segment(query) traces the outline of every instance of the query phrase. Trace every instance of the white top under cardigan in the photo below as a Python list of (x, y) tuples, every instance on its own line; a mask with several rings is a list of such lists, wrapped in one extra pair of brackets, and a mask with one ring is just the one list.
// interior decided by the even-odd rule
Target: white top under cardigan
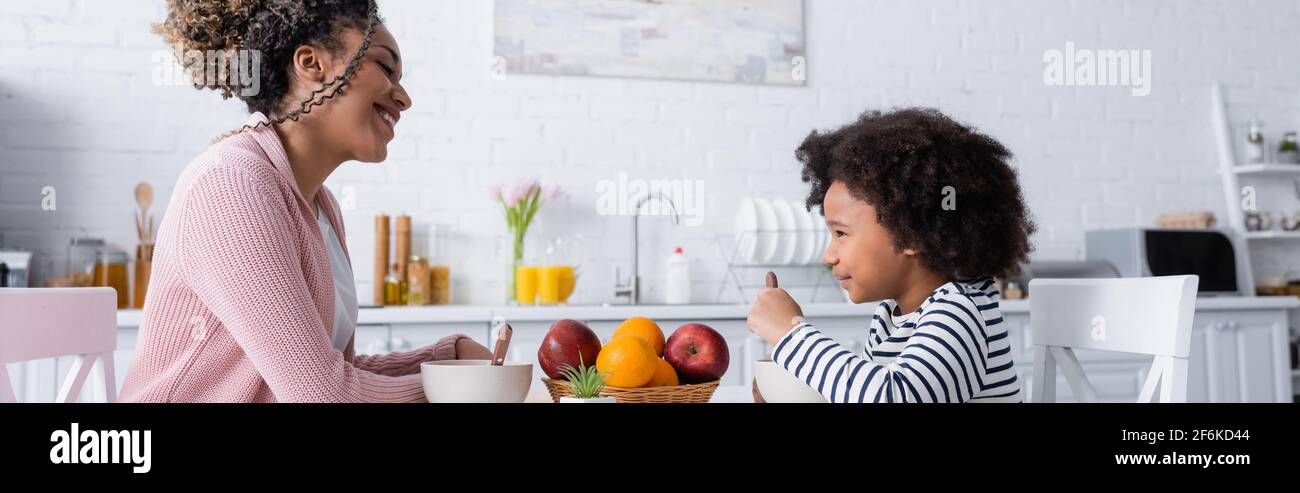
[(345, 351), (348, 343), (355, 332), (358, 314), (358, 303), (353, 272), (339, 240), (322, 209), (318, 211), (318, 221), (328, 254), (332, 273), (335, 295), (332, 346), (341, 352)]

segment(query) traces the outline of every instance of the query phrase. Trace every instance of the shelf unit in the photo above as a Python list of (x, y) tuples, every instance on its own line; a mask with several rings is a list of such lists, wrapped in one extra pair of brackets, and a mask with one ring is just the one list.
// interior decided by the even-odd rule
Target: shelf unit
[(1286, 239), (1300, 239), (1300, 232), (1290, 231), (1255, 231), (1253, 232), (1244, 232), (1245, 239), (1252, 240)]
[(1233, 166), (1228, 170), (1232, 173), (1238, 175), (1291, 175), (1300, 176), (1300, 165), (1292, 164), (1245, 164)]
[[(1252, 258), (1252, 245), (1262, 241), (1287, 241), (1300, 240), (1300, 231), (1284, 231), (1277, 229), (1279, 221), (1275, 220), (1274, 229), (1263, 231), (1245, 231), (1245, 213), (1241, 206), (1242, 180), (1293, 179), (1300, 180), (1300, 165), (1279, 163), (1242, 164), (1237, 161), (1224, 87), (1216, 82), (1211, 89), (1211, 115), (1227, 215), (1225, 229), (1229, 232), (1234, 248), (1239, 252), (1237, 264), (1239, 270), (1244, 269), (1247, 286), (1242, 287), (1243, 294), (1255, 294), (1255, 285)], [(1300, 252), (1300, 244), (1295, 249)]]

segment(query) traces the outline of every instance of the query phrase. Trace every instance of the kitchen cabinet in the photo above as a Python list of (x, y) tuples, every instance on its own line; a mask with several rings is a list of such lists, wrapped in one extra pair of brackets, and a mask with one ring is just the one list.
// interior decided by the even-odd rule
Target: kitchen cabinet
[(437, 343), (440, 339), (456, 334), (464, 334), (482, 345), (491, 349), (494, 345), (489, 343), (490, 331), (489, 324), (485, 322), (475, 322), (473, 323), (442, 323), (420, 324), (404, 324), (391, 326), (389, 331), (390, 351), (409, 351)]
[(1192, 350), (1193, 358), (1189, 362), (1189, 400), (1200, 402), (1290, 402), (1292, 398), (1290, 364), (1287, 346), (1288, 332), (1286, 318), (1259, 312), (1225, 312), (1198, 313), (1194, 322)]
[(358, 354), (379, 354), (393, 351), (393, 345), (390, 339), (390, 330), (388, 325), (382, 324), (359, 324), (355, 332), (354, 351)]

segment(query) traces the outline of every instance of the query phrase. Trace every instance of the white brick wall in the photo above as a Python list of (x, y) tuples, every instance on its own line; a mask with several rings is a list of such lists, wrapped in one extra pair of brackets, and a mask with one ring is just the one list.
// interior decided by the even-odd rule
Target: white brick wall
[[(1300, 125), (1300, 47), (1294, 31), (1300, 19), (1298, 0), (1064, 1), (1015, 2), (807, 0), (808, 86), (800, 88), (661, 81), (508, 75), (499, 81), (491, 77), (492, 7), (489, 1), (382, 0), (382, 9), (408, 60), (404, 81), (414, 100), (383, 165), (346, 164), (326, 183), (336, 191), (353, 186), (358, 207), (345, 215), (362, 294), (370, 292), (371, 218), (377, 212), (413, 214), (418, 249), (435, 248), (436, 259), (453, 264), (457, 302), (499, 303), (505, 259), (498, 239), (504, 222), (483, 190), (502, 180), (531, 176), (566, 185), (572, 196), (544, 211), (532, 239), (579, 232), (587, 237), (577, 302), (610, 300), (613, 265), (627, 263), (627, 219), (594, 215), (595, 183), (624, 171), (641, 179), (684, 178), (705, 180), (705, 225), (675, 229), (656, 219), (644, 220), (645, 264), (681, 243), (693, 257), (698, 298), (711, 302), (722, 273), (713, 235), (728, 231), (738, 197), (753, 192), (800, 198), (804, 189), (791, 151), (811, 129), (840, 125), (868, 106), (935, 105), (999, 138), (1016, 153), (1025, 193), (1041, 227), (1035, 241), (1039, 257), (1079, 258), (1084, 228), (1151, 223), (1163, 211), (1223, 209), (1209, 124), (1209, 84), (1226, 82), (1234, 121), (1263, 118), (1270, 141)], [(38, 250), (37, 278), (62, 275), (66, 241), (75, 233), (102, 236), (127, 249), (133, 245), (131, 189), (140, 179), (153, 182), (163, 205), (180, 170), (215, 135), (243, 122), (243, 105), (185, 87), (154, 86), (150, 54), (164, 45), (147, 28), (163, 15), (163, 2), (143, 0), (2, 0), (0, 4), (0, 227), (5, 243)], [(1042, 83), (1043, 53), (1069, 41), (1081, 48), (1152, 49), (1155, 74), (1150, 97), (1132, 98), (1128, 88), (1048, 87)], [(59, 211), (39, 211), (40, 186), (57, 186)], [(1256, 264), (1277, 270), (1296, 260), (1284, 250)], [(424, 236), (435, 223), (440, 238), (433, 247)], [(646, 269), (653, 286), (658, 269)]]

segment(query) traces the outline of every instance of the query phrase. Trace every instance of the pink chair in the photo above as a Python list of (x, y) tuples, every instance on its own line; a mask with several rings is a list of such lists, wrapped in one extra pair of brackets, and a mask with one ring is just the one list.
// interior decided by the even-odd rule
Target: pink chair
[(113, 353), (116, 348), (116, 292), (111, 288), (0, 288), (0, 402), (17, 402), (5, 364), (68, 356), (78, 356), (60, 387), (57, 402), (75, 402), (96, 361), (102, 363), (107, 402), (116, 401), (115, 379), (113, 369)]

